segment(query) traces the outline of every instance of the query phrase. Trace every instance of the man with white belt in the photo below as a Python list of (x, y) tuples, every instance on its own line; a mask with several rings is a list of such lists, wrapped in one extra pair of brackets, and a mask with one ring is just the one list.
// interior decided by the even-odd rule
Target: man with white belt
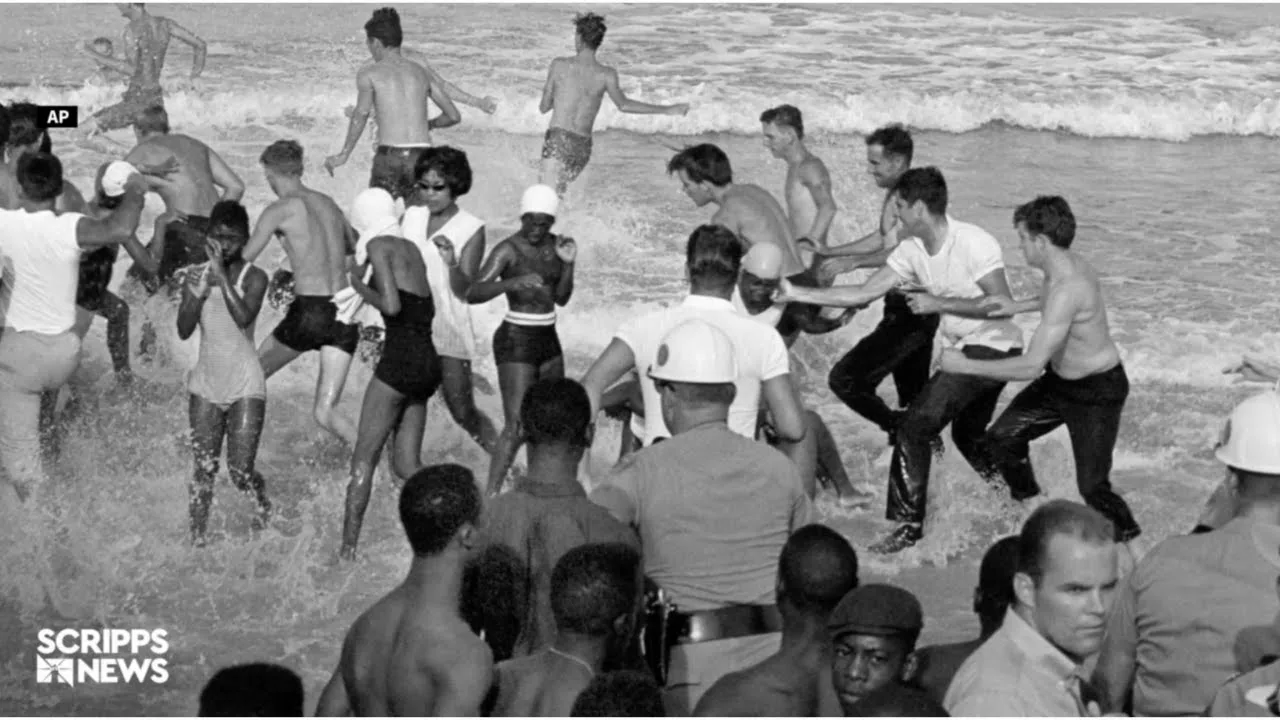
[(778, 557), (792, 532), (812, 521), (813, 510), (795, 465), (779, 452), (731, 429), (728, 424), (739, 375), (734, 344), (727, 333), (707, 321), (695, 318), (684, 321), (665, 335), (646, 374), (659, 389), (661, 416), (672, 433), (670, 440), (640, 450), (621, 462), (591, 497), (620, 520), (636, 527), (642, 542), (645, 575), (656, 588), (650, 595), (644, 641), (647, 660), (666, 681), (665, 702), (670, 716), (688, 715), (703, 693), (722, 675), (749, 667), (778, 652), (782, 619), (774, 603)]

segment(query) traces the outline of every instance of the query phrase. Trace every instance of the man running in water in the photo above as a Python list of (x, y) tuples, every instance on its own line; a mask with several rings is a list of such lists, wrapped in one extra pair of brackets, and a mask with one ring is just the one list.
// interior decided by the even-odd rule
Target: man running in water
[(1032, 380), (987, 430), (985, 443), (1015, 500), (1024, 500), (1041, 493), (1028, 456), (1029, 443), (1065, 423), (1071, 436), (1079, 493), (1086, 503), (1107, 517), (1115, 526), (1117, 542), (1126, 542), (1140, 535), (1140, 529), (1124, 499), (1114, 492), (1109, 481), (1113, 452), (1129, 384), (1117, 346), (1112, 339), (1099, 280), (1093, 266), (1071, 250), (1077, 224), (1067, 201), (1060, 196), (1041, 196), (1015, 210), (1014, 220), (1028, 264), (1045, 272), (1042, 298), (1019, 302), (1003, 296), (992, 296), (988, 307), (998, 308), (1002, 316), (1039, 310), (1043, 317), (1024, 355), (998, 360), (968, 358), (960, 350), (944, 350), (939, 364), (942, 372), (975, 375), (1004, 382)]
[(499, 436), (489, 469), (487, 492), (492, 496), (498, 493), (519, 447), (518, 424), (522, 399), (529, 386), (541, 379), (564, 377), (564, 359), (556, 328), (556, 306), (564, 307), (572, 296), (577, 247), (574, 239), (551, 233), (560, 200), (554, 189), (545, 185), (534, 185), (525, 191), (522, 201), (521, 230), (499, 243), (489, 255), (467, 292), (467, 302), (480, 305), (504, 293), (509, 307), (505, 320), (495, 332), (492, 343), (504, 407), (504, 427)]
[(346, 258), (354, 245), (355, 234), (335, 200), (302, 184), (303, 148), (294, 140), (280, 140), (267, 147), (260, 157), (266, 179), (278, 199), (262, 212), (243, 256), (252, 264), (274, 237), (279, 237), (294, 274), (294, 297), (284, 318), (258, 348), (258, 356), (267, 379), (305, 352), (320, 350), (320, 367), (313, 415), (321, 427), (354, 446), (357, 428), (336, 410), (359, 339), (358, 327), (338, 321), (333, 295), (348, 287)]
[(346, 636), (337, 668), (321, 696), (315, 714), (320, 717), (353, 716), (453, 717), (477, 716), (494, 679), (492, 652), (464, 621), (460, 611), (464, 566), (478, 545), (482, 503), (472, 472), (454, 463), (424, 467), (405, 483), (399, 497), (399, 515), (414, 555), (406, 579), (359, 617)]
[(539, 108), (541, 113), (553, 112), (542, 149), (541, 184), (554, 185), (562, 196), (569, 183), (573, 182), (588, 164), (592, 151), (592, 131), (606, 92), (620, 112), (638, 114), (686, 115), (689, 108), (688, 104), (660, 105), (645, 103), (628, 98), (622, 90), (617, 70), (598, 61), (596, 55), (607, 29), (603, 17), (593, 12), (575, 16), (575, 56), (554, 58), (549, 68)]
[[(371, 111), (377, 114), (379, 142), (372, 165), (369, 186), (384, 188), (396, 198), (403, 198), (411, 192), (414, 182), (414, 167), (422, 152), (431, 145), (430, 130), (454, 126), (462, 119), (453, 102), (445, 92), (443, 80), (431, 69), (406, 58), (401, 54), (402, 32), (399, 16), (395, 9), (387, 7), (375, 11), (365, 26), (368, 48), (375, 61), (357, 72), (358, 96), (342, 151), (325, 159), (324, 168), (332, 175), (335, 169), (345, 164), (363, 132)], [(428, 98), (441, 109), (441, 115), (429, 119)]]
[(785, 184), (785, 196), (791, 229), (807, 266), (821, 257), (813, 253), (812, 248), (828, 248), (828, 237), (838, 209), (832, 194), (830, 174), (824, 162), (806, 148), (804, 141), (804, 128), (801, 110), (791, 105), (785, 104), (764, 111), (760, 117), (766, 146), (774, 156), (785, 161), (788, 169)]
[(193, 51), (192, 81), (203, 72), (207, 49), (205, 41), (170, 19), (148, 14), (143, 3), (120, 3), (116, 6), (129, 23), (124, 32), (122, 51), (125, 57), (133, 57), (132, 63), (98, 51), (93, 40), (86, 43), (81, 51), (103, 66), (131, 77), (121, 102), (97, 112), (86, 125), (92, 134), (128, 127), (140, 112), (152, 106), (163, 107), (163, 93), (159, 82), (171, 39), (176, 39), (190, 46)]

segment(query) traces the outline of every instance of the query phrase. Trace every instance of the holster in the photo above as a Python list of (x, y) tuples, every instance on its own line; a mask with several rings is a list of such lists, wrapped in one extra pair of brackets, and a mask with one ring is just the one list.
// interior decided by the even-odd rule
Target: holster
[(680, 637), (687, 632), (681, 620), (687, 620), (687, 616), (679, 613), (677, 607), (663, 590), (650, 580), (645, 577), (644, 611), (643, 628), (641, 635), (641, 651), (660, 688), (665, 687), (669, 673), (671, 648), (679, 642)]

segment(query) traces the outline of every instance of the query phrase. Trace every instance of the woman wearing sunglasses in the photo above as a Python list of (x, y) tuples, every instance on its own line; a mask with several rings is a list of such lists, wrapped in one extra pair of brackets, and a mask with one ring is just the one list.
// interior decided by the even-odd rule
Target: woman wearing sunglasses
[(246, 208), (234, 201), (220, 201), (211, 211), (206, 240), (207, 265), (188, 274), (176, 323), (180, 339), (187, 340), (198, 326), (201, 331), (198, 361), (189, 378), (189, 410), (195, 465), (190, 494), (191, 540), (198, 546), (205, 542), (210, 504), (224, 437), (227, 443), (227, 463), (232, 484), (254, 500), (258, 508), (251, 523), (255, 531), (264, 528), (272, 510), (265, 492), (265, 480), (254, 467), (265, 416), (265, 380), (253, 340), (254, 327), (268, 283), (265, 272), (243, 259), (242, 252), (251, 234)]

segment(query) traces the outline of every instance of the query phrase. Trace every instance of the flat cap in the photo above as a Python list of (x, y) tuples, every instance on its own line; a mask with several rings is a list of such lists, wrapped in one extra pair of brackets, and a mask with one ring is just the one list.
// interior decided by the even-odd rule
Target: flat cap
[(833, 637), (852, 632), (870, 635), (889, 636), (918, 634), (923, 628), (923, 612), (920, 603), (912, 593), (904, 589), (886, 584), (868, 584), (857, 588), (846, 594), (832, 613), (828, 621), (828, 630)]

